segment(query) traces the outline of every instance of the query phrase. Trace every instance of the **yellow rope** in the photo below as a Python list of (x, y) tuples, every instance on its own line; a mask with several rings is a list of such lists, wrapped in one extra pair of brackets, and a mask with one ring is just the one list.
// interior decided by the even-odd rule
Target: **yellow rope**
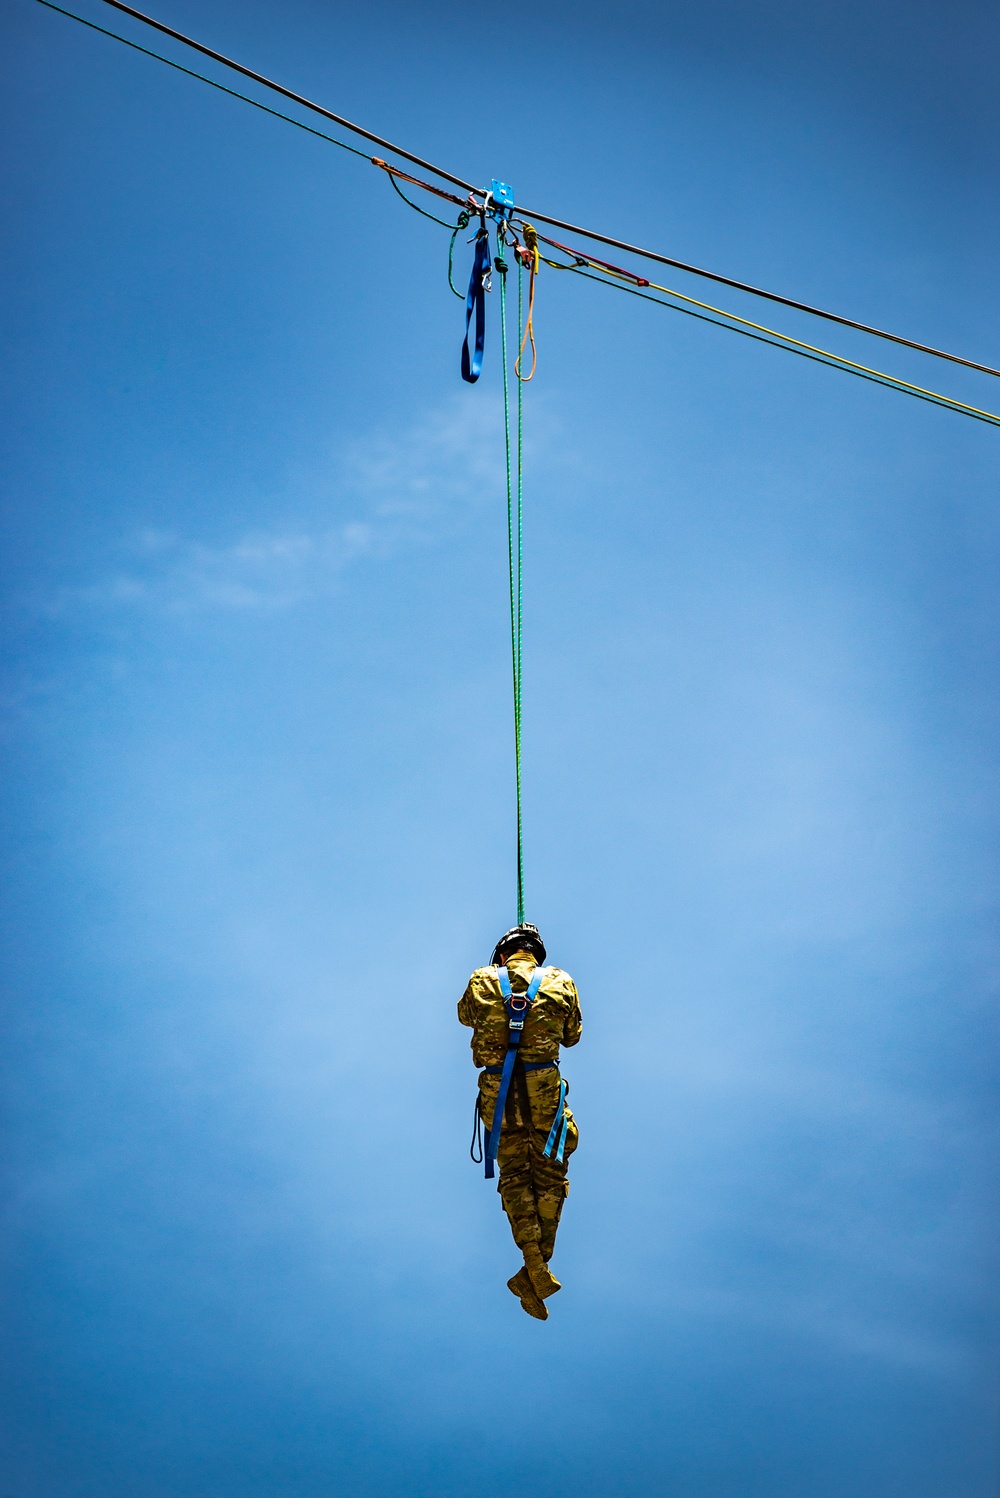
[[(522, 226), (526, 253), (522, 257), (530, 267), (529, 284), (528, 311), (519, 353), (514, 367), (516, 376), (522, 383), (526, 383), (532, 379), (535, 373), (537, 358), (533, 328), (533, 309), (535, 290), (535, 280), (540, 260), (537, 232), (531, 224), (525, 222)], [(521, 374), (521, 362), (529, 340), (532, 354), (531, 371), (526, 375)]]
[[(900, 378), (862, 365), (845, 357), (799, 340), (780, 332), (661, 285), (643, 280), (579, 255), (577, 260), (585, 260), (588, 268), (623, 281), (645, 286), (722, 317), (732, 322), (766, 335), (792, 347), (797, 348), (863, 374), (999, 425), (1000, 415), (977, 408), (942, 394), (918, 386)], [(567, 266), (558, 268), (572, 269), (576, 268)]]

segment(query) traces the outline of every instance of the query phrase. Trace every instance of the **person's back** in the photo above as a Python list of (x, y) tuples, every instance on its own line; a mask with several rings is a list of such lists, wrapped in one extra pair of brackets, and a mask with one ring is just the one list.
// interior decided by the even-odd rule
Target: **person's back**
[(577, 1127), (565, 1100), (568, 1090), (558, 1071), (559, 1046), (577, 1044), (581, 1034), (580, 1002), (572, 978), (561, 969), (539, 967), (547, 953), (536, 928), (526, 923), (504, 934), (493, 955), (492, 965), (474, 971), (457, 1009), (460, 1022), (474, 1030), (471, 1043), (474, 1064), (480, 1068), (478, 1112), (488, 1132), (484, 1151), (487, 1177), (492, 1176), (494, 1158), (500, 1169), (499, 1191), (516, 1242), (524, 1257), (524, 1267), (507, 1283), (528, 1313), (542, 1320), (548, 1316), (543, 1300), (561, 1287), (546, 1267), (553, 1253), (560, 1215), (568, 1190), (568, 1160), (578, 1142)]

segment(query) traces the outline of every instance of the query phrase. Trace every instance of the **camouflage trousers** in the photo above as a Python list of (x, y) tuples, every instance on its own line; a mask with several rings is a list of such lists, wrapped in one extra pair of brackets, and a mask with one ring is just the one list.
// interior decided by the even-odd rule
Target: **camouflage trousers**
[[(558, 1105), (561, 1078), (557, 1066), (551, 1067), (528, 1073), (517, 1067), (511, 1082), (499, 1144), (497, 1160), (500, 1174), (498, 1188), (515, 1243), (522, 1249), (536, 1243), (546, 1261), (552, 1257), (560, 1216), (569, 1189), (568, 1161), (578, 1142), (578, 1129), (567, 1105), (565, 1109), (568, 1119), (563, 1162), (545, 1156), (544, 1151)], [(480, 1077), (480, 1110), (487, 1133), (491, 1124), (500, 1077), (483, 1072)]]

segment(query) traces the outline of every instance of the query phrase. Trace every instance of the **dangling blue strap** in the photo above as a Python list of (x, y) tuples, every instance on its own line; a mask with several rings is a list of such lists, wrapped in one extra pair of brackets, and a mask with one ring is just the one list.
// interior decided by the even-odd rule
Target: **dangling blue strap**
[[(466, 297), (466, 328), (461, 357), (461, 372), (463, 380), (474, 384), (478, 379), (482, 369), (485, 335), (485, 300), (486, 284), (490, 270), (490, 252), (488, 232), (483, 226), (476, 237), (474, 261)], [(475, 310), (475, 348), (470, 362), (469, 343), (469, 333), (473, 310)]]
[(509, 1032), (508, 1049), (505, 1058), (485, 1152), (485, 1176), (488, 1180), (493, 1178), (507, 1096), (527, 1013), (536, 996), (542, 980), (543, 970), (536, 967), (525, 993), (519, 997), (513, 994), (506, 966), (498, 968), (499, 983), (508, 1013)]
[(561, 1080), (557, 1106), (546, 1144), (543, 1151), (544, 1157), (551, 1157), (554, 1150), (561, 1123), (563, 1127), (563, 1140), (559, 1147), (560, 1152), (557, 1158), (561, 1163), (562, 1157), (562, 1151), (565, 1140), (565, 1126), (566, 1122), (565, 1109), (565, 1103), (567, 1088), (565, 1080)]
[(556, 1158), (557, 1163), (563, 1163), (564, 1153), (567, 1137), (569, 1118), (568, 1110), (564, 1110), (562, 1117), (562, 1123), (559, 1143)]

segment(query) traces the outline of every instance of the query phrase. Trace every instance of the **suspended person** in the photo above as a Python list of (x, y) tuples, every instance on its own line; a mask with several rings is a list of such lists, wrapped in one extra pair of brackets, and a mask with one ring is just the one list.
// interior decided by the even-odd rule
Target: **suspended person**
[(492, 1177), (495, 1158), (500, 1170), (498, 1190), (524, 1265), (507, 1283), (528, 1315), (547, 1320), (546, 1299), (561, 1288), (549, 1269), (562, 1208), (569, 1190), (568, 1161), (578, 1142), (577, 1126), (566, 1103), (567, 1087), (558, 1070), (559, 1047), (578, 1044), (582, 1026), (578, 994), (571, 976), (556, 967), (543, 967), (547, 952), (536, 927), (526, 922), (508, 931), (496, 945), (490, 966), (475, 970), (458, 1005), (458, 1019), (474, 1031), (471, 1043), (474, 1065), (481, 1067), (476, 1118), (486, 1130), (485, 1155), (487, 1177)]

